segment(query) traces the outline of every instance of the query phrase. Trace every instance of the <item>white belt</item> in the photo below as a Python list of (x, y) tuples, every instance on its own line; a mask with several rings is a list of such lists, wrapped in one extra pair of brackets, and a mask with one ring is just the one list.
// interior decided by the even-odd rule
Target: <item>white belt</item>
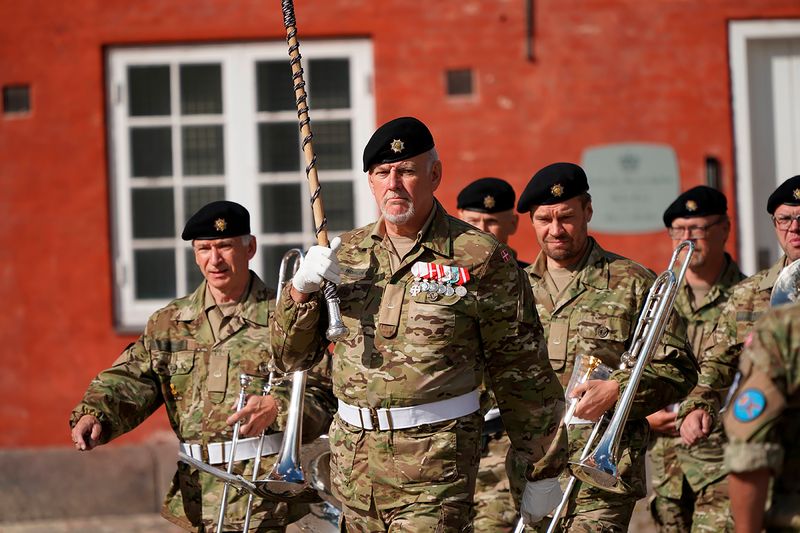
[(402, 429), (451, 420), (471, 414), (478, 410), (480, 406), (478, 389), (460, 396), (444, 400), (408, 407), (382, 408), (361, 408), (347, 404), (340, 400), (338, 402), (338, 414), (341, 419), (351, 425), (367, 430), (379, 430)]
[[(229, 462), (231, 454), (232, 441), (209, 443), (207, 446), (208, 458), (208, 464), (220, 464)], [(236, 450), (235, 461), (247, 460), (256, 457), (259, 441), (261, 437), (252, 437), (238, 440)], [(267, 456), (276, 454), (280, 450), (283, 437), (283, 431), (265, 436), (262, 451), (262, 456)], [(198, 444), (188, 444), (180, 441), (180, 451), (191, 457), (203, 461), (207, 460), (203, 455), (204, 445)]]

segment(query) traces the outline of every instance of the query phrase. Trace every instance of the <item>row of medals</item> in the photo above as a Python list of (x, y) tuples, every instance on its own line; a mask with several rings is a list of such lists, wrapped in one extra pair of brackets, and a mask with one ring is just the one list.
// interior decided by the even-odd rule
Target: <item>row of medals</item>
[(410, 293), (413, 297), (424, 292), (428, 293), (428, 300), (435, 301), (444, 296), (451, 296), (455, 294), (460, 298), (467, 294), (467, 288), (463, 285), (456, 285), (458, 278), (456, 273), (456, 278), (440, 282), (435, 280), (423, 279), (419, 277), (415, 277), (410, 289)]

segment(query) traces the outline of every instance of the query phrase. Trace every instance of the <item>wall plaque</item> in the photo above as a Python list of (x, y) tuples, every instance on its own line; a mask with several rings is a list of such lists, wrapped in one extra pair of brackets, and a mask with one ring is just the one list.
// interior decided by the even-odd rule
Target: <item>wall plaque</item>
[(584, 150), (581, 164), (587, 174), (594, 211), (590, 226), (593, 231), (615, 234), (639, 234), (664, 230), (662, 216), (665, 209), (677, 196), (681, 188), (676, 154), (670, 145), (641, 143), (621, 143), (598, 146)]

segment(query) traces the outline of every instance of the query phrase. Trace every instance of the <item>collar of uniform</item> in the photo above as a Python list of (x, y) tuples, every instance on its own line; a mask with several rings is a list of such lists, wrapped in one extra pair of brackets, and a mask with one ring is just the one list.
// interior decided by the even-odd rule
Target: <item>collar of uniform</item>
[[(434, 206), (428, 218), (420, 230), (417, 235), (417, 241), (423, 246), (431, 250), (440, 255), (448, 257), (452, 254), (452, 238), (450, 232), (450, 225), (447, 213), (438, 201), (434, 198)], [(358, 245), (364, 249), (370, 248), (374, 243), (382, 241), (385, 236), (385, 225), (384, 218), (382, 215), (373, 225), (372, 229)]]
[(735, 285), (745, 277), (741, 272), (737, 264), (727, 252), (725, 252), (725, 266), (716, 283), (712, 286), (707, 298), (708, 302), (713, 302), (722, 297), (727, 297), (727, 291)]
[[(609, 285), (609, 275), (607, 262), (604, 259), (606, 253), (594, 239), (589, 235), (588, 240), (589, 244), (587, 254), (579, 261), (583, 266), (577, 270), (576, 274), (584, 284), (591, 286), (598, 289), (606, 289)], [(546, 271), (546, 256), (540, 251), (536, 259), (532, 265), (531, 274), (538, 279), (542, 279)], [(596, 268), (588, 269), (589, 264)], [(599, 268), (603, 270), (596, 270)]]
[(788, 258), (784, 253), (776, 263), (772, 265), (766, 274), (762, 279), (759, 285), (759, 291), (771, 291), (781, 271), (788, 263)]
[[(261, 325), (267, 325), (268, 310), (259, 305), (261, 301), (268, 299), (266, 286), (254, 272), (250, 270), (250, 283), (244, 298), (237, 307), (236, 313), (249, 322)], [(176, 312), (175, 320), (190, 322), (195, 320), (206, 311), (206, 283), (205, 279), (191, 295), (189, 305)]]

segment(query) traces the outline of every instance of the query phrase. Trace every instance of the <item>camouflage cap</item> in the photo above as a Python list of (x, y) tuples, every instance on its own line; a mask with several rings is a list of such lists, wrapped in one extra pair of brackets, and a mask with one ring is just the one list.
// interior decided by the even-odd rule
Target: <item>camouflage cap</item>
[(240, 204), (229, 201), (216, 201), (205, 205), (188, 219), (181, 236), (183, 240), (207, 240), (225, 238), (250, 234), (250, 221), (249, 212)]
[(783, 204), (794, 206), (800, 205), (800, 175), (795, 175), (785, 181), (769, 196), (767, 204), (767, 211), (770, 215), (774, 214), (777, 207)]
[(690, 189), (681, 194), (668, 206), (663, 215), (663, 221), (666, 227), (670, 227), (675, 218), (687, 218), (714, 215), (723, 215), (727, 213), (727, 201), (725, 195), (718, 190), (710, 187), (701, 185)]
[(550, 205), (562, 202), (588, 191), (589, 187), (585, 172), (581, 167), (572, 163), (561, 162), (548, 165), (536, 172), (529, 182), (520, 197), (517, 208), (517, 212), (524, 213), (528, 212), (538, 205)]
[(379, 127), (374, 133), (368, 142), (363, 153), (363, 171), (367, 173), (372, 165), (402, 161), (426, 152), (434, 148), (434, 141), (431, 133), (425, 124), (415, 117), (401, 117), (392, 120)]
[(485, 213), (495, 213), (513, 209), (516, 195), (512, 186), (503, 179), (492, 177), (485, 177), (474, 181), (465, 187), (457, 196), (457, 208), (460, 209)]

